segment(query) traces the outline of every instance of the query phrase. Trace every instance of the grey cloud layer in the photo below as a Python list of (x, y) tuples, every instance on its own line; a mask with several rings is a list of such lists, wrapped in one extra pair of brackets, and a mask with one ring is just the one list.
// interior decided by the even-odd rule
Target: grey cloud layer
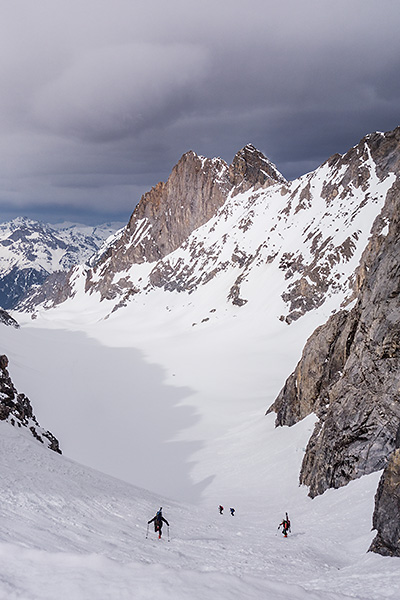
[(66, 217), (86, 213), (95, 220), (129, 214), (143, 191), (165, 178), (182, 153), (190, 149), (209, 156), (221, 156), (228, 161), (247, 141), (255, 144), (271, 158), (289, 179), (315, 167), (332, 153), (344, 151), (369, 131), (391, 129), (399, 123), (399, 49), (398, 30), (400, 18), (397, 1), (325, 0), (284, 1), (250, 0), (191, 1), (69, 0), (15, 0), (0, 7), (0, 76), (3, 83), (0, 99), (1, 154), (0, 171), (0, 217), (15, 206), (20, 211), (64, 212)]

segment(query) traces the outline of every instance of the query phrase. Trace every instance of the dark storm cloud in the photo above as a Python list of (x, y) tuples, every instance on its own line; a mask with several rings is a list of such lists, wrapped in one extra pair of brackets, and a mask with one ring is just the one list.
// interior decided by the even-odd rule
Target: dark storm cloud
[(0, 99), (0, 220), (14, 214), (42, 215), (54, 213), (54, 218), (92, 217), (93, 222), (113, 218), (127, 219), (142, 193), (166, 177), (181, 155), (190, 148), (207, 156), (220, 156), (229, 162), (240, 148), (250, 141), (271, 158), (286, 177), (293, 178), (318, 166), (334, 152), (344, 152), (367, 133), (376, 130), (390, 130), (399, 124), (399, 13), (397, 1), (327, 0), (236, 1), (146, 0), (15, 0), (0, 7), (0, 73), (2, 84)]

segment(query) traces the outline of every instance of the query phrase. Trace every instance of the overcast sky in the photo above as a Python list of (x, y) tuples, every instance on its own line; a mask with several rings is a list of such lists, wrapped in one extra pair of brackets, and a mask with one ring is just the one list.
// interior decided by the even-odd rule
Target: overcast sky
[(230, 164), (236, 152), (249, 142), (266, 154), (289, 180), (315, 168), (335, 152), (345, 152), (369, 132), (391, 130), (400, 124), (400, 9), (399, 0), (119, 0), (0, 0), (0, 149), (0, 222), (21, 214), (50, 222), (70, 220), (95, 224), (112, 220), (127, 221), (142, 193), (160, 181), (165, 181), (182, 154), (190, 149), (209, 157), (220, 156)]

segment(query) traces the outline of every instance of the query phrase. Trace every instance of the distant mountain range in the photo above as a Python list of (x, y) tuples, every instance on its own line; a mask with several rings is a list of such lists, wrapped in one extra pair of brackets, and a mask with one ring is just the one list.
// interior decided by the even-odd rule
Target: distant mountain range
[(68, 223), (56, 225), (51, 225), (28, 219), (23, 217), (19, 217), (9, 222), (0, 223), (0, 307), (7, 309), (13, 309), (18, 303), (33, 286), (41, 285), (50, 274), (59, 271), (66, 271), (76, 264), (85, 263), (93, 254), (97, 252), (106, 239), (116, 231), (121, 225), (116, 223), (106, 224), (94, 227)]

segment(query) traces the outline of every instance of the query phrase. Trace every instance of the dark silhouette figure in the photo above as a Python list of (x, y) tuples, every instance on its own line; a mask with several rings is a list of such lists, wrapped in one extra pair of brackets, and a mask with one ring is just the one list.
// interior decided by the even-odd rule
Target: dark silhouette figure
[(154, 522), (154, 529), (156, 533), (158, 532), (159, 536), (158, 534), (159, 539), (161, 539), (162, 533), (162, 529), (163, 523), (166, 523), (169, 528), (169, 524), (168, 522), (162, 515), (162, 507), (160, 507), (159, 511), (157, 511), (156, 515), (149, 522), (148, 520), (148, 524)]
[(222, 514), (223, 514), (224, 507), (221, 505), (219, 505), (219, 513)]

